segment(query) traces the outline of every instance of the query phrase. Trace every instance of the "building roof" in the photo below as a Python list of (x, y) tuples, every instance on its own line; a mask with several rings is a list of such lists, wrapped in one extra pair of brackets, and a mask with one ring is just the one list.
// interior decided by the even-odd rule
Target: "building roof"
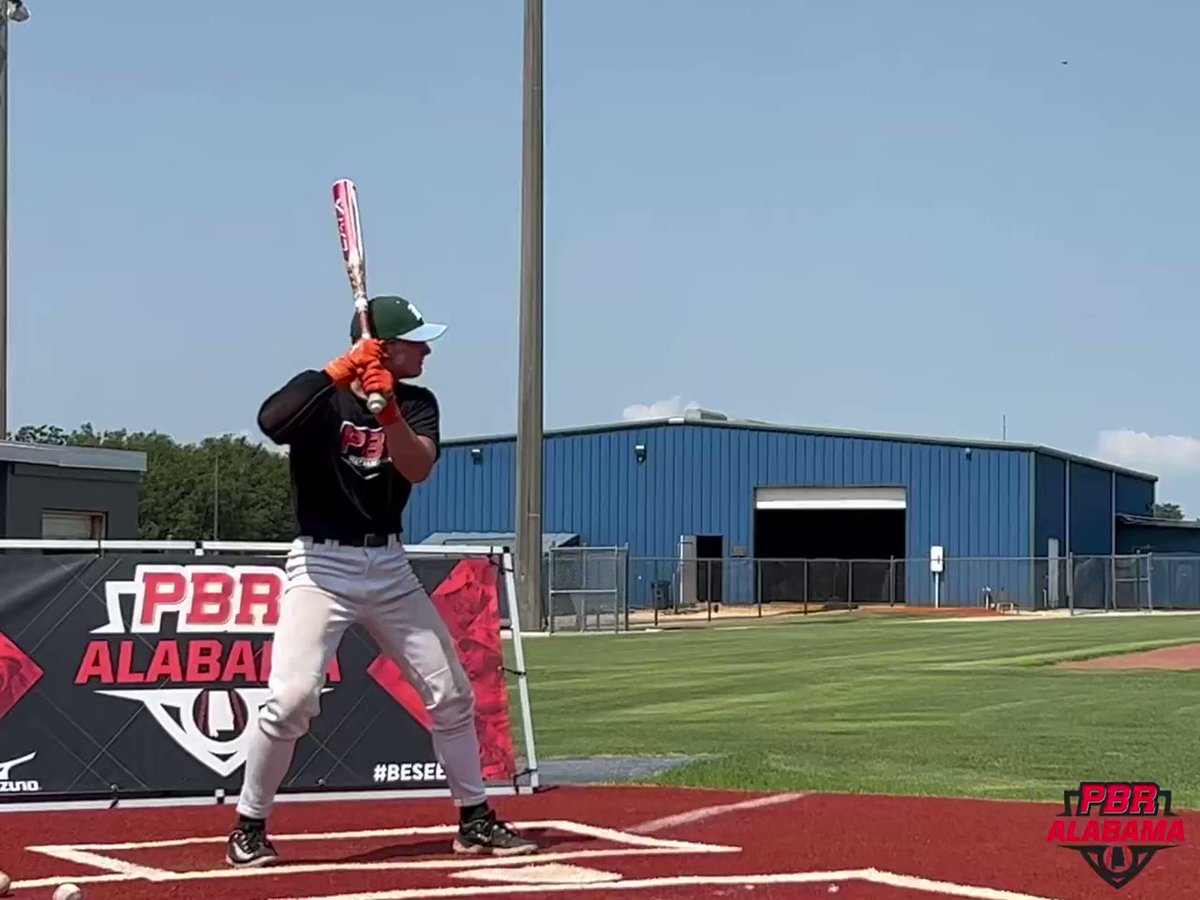
[(107, 448), (41, 444), (11, 441), (0, 441), (0, 461), (70, 468), (99, 469), (113, 471), (128, 471), (145, 472), (147, 468), (146, 454), (142, 452)]
[[(1035, 452), (1051, 457), (1080, 463), (1146, 480), (1157, 482), (1157, 475), (1037, 444), (1016, 442), (905, 434), (782, 424), (749, 419), (730, 419), (720, 412), (689, 409), (684, 415), (650, 419), (545, 430), (544, 437), (580, 435), (678, 425), (702, 427), (746, 429), (773, 432), (925, 444), (980, 449)], [(515, 440), (514, 434), (492, 435), (444, 439), (443, 446), (457, 446)]]
[(1155, 517), (1150, 517), (1127, 514), (1118, 514), (1117, 519), (1123, 524), (1169, 529), (1200, 530), (1200, 520), (1180, 520)]

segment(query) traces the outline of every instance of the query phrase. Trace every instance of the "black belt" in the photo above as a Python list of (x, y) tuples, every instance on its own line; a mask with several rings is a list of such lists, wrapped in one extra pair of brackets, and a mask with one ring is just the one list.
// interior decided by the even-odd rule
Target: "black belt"
[(343, 546), (366, 547), (375, 547), (386, 546), (392, 538), (399, 539), (400, 535), (396, 533), (369, 533), (364, 534), (345, 536), (315, 536), (311, 539), (316, 543), (335, 542)]

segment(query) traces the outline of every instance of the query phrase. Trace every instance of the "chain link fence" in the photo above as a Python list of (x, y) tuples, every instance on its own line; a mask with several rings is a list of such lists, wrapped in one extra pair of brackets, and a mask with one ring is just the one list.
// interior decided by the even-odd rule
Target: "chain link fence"
[(1075, 614), (1131, 611), (1200, 610), (1200, 556), (1142, 554), (1105, 556), (945, 558), (940, 572), (932, 572), (929, 558), (884, 560), (632, 557), (621, 547), (567, 547), (551, 549), (546, 558), (548, 631), (616, 631), (672, 624), (705, 623), (728, 618), (805, 614), (870, 607), (939, 608)]
[(624, 547), (556, 547), (549, 550), (546, 562), (546, 592), (547, 602), (546, 627), (551, 632), (558, 630), (583, 631), (618, 631), (629, 627), (626, 618), (628, 610), (626, 594), (628, 554)]

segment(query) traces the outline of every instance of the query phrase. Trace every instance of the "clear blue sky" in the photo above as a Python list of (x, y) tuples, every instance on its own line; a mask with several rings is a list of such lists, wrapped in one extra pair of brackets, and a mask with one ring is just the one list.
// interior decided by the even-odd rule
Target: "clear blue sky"
[[(1163, 475), (1160, 496), (1200, 513), (1200, 426), (1195, 408), (1200, 124), (1195, 116), (1200, 10), (1193, 2), (947, 2), (546, 0), (546, 426), (618, 421), (636, 406), (693, 402), (737, 416), (813, 425), (997, 438), (1006, 414), (1009, 438), (1105, 456)], [(446, 436), (514, 431), (516, 425), (523, 4), (518, 0), (197, 3), (28, 1), (33, 15), (11, 33), (11, 428), (32, 422), (164, 430), (183, 440), (254, 429), (260, 400), (300, 367), (320, 366), (343, 348), (351, 305), (335, 235), (328, 185), (343, 175), (359, 182), (372, 291), (402, 292), (451, 329), (435, 346), (425, 381), (440, 394)]]

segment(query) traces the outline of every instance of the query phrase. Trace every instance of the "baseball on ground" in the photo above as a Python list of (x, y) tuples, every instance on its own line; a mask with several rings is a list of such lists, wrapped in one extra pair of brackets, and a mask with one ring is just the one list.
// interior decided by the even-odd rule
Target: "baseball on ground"
[(68, 883), (59, 886), (55, 891), (53, 896), (53, 900), (82, 900), (83, 894), (80, 888), (73, 884)]
[(11, 879), (5, 872), (0, 872), (0, 896), (5, 896), (8, 894), (11, 887)]

